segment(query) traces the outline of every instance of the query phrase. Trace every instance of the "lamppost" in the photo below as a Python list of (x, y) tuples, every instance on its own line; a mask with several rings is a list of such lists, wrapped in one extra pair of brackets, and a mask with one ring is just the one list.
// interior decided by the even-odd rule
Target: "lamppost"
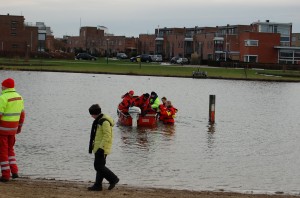
[(25, 58), (25, 62), (28, 62), (29, 60), (29, 49), (30, 45), (28, 44), (26, 44), (26, 51)]
[(106, 39), (107, 43), (106, 42), (107, 46), (106, 55), (106, 61), (108, 65), (108, 47), (109, 39)]

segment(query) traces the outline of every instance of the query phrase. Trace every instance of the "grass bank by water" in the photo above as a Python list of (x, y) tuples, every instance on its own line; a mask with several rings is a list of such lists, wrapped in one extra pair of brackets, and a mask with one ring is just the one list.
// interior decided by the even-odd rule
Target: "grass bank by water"
[(300, 82), (300, 71), (276, 71), (256, 69), (232, 68), (221, 68), (193, 65), (175, 65), (155, 63), (132, 63), (127, 60), (121, 60), (109, 59), (108, 61), (104, 58), (94, 61), (87, 61), (65, 60), (50, 60), (52, 59), (37, 60), (33, 59), (28, 61), (9, 59), (0, 59), (0, 69), (5, 70), (15, 70), (38, 71), (68, 72), (89, 73), (119, 74), (130, 75), (141, 75), (173, 77), (192, 77), (193, 71), (198, 71), (198, 70), (207, 72), (208, 78), (221, 79), (255, 80)]

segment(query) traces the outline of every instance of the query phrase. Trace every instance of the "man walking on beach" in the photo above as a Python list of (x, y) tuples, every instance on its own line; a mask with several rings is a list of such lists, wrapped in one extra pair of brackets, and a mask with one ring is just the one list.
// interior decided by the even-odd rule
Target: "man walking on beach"
[(10, 173), (12, 173), (12, 178), (18, 178), (18, 168), (16, 163), (15, 152), (14, 154), (15, 135), (21, 132), (23, 122), (25, 118), (24, 103), (22, 96), (16, 92), (15, 88), (15, 81), (11, 78), (7, 78), (2, 83), (2, 93), (0, 97), (0, 160), (2, 176), (0, 179), (1, 182), (5, 182), (9, 181), (10, 177)]
[(113, 119), (109, 116), (101, 113), (101, 109), (98, 104), (94, 104), (89, 108), (89, 112), (91, 116), (95, 119), (92, 125), (89, 147), (89, 154), (93, 151), (95, 155), (94, 166), (96, 173), (96, 179), (94, 185), (88, 188), (88, 190), (93, 191), (102, 191), (102, 182), (104, 178), (109, 181), (109, 185), (108, 190), (112, 190), (119, 181), (119, 178), (109, 169), (105, 166), (106, 162), (106, 158), (109, 153), (110, 155), (112, 145), (113, 137), (113, 129), (114, 123)]

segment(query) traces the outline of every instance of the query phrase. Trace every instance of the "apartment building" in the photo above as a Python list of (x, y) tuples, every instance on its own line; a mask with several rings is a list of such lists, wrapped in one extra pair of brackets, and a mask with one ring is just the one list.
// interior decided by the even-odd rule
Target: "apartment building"
[(107, 33), (107, 28), (102, 26), (96, 27), (81, 27), (79, 36), (72, 36), (67, 38), (67, 48), (72, 52), (77, 53), (82, 51), (101, 56), (107, 56), (105, 55), (114, 56), (119, 52), (123, 52), (128, 53), (136, 52), (137, 46), (137, 41), (133, 38), (127, 38), (124, 36), (116, 36)]
[(294, 47), (300, 47), (300, 33), (292, 33), (292, 42), (291, 46)]
[(151, 55), (155, 54), (155, 35), (153, 34), (140, 34), (139, 37), (139, 41), (140, 41), (138, 46), (139, 52), (138, 50), (139, 54), (153, 54)]
[(53, 46), (53, 38), (54, 40), (52, 33), (51, 28), (46, 26), (44, 22), (37, 22), (36, 21), (35, 26), (38, 27), (38, 51), (40, 52), (51, 51)]
[(30, 53), (37, 52), (38, 46), (38, 27), (24, 25), (25, 18), (22, 16), (18, 16), (12, 15), (6, 14), (8, 15), (0, 15), (0, 36), (1, 34), (0, 43), (0, 54), (7, 56), (19, 56), (23, 57), (25, 56), (29, 56)]
[[(268, 21), (262, 22), (255, 22), (249, 25), (231, 25), (211, 27), (178, 28), (164, 28), (155, 30), (155, 53), (163, 55), (164, 59), (169, 60), (172, 56), (186, 57), (194, 59), (194, 63), (198, 64), (202, 62), (202, 60), (213, 60), (217, 61), (222, 60), (226, 61), (231, 60), (246, 62), (275, 63), (284, 63), (299, 64), (300, 55), (299, 48), (291, 47), (292, 33), (292, 23), (276, 23)], [(140, 42), (144, 44), (144, 39), (140, 37)]]

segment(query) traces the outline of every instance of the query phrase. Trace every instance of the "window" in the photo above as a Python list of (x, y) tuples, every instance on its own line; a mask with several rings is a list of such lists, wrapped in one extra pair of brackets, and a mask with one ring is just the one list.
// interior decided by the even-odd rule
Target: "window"
[(281, 37), (280, 40), (282, 42), (289, 42), (290, 40), (290, 38), (288, 37)]
[(280, 58), (292, 58), (293, 56), (293, 51), (283, 50), (281, 50), (280, 53)]
[(245, 46), (258, 46), (258, 40), (245, 40)]
[(38, 34), (38, 39), (39, 41), (43, 41), (46, 40), (46, 34)]
[(16, 36), (18, 34), (15, 32), (11, 32), (11, 36)]
[(12, 21), (11, 24), (11, 28), (16, 28), (18, 24), (18, 22), (16, 21)]
[(256, 55), (245, 55), (244, 58), (244, 62), (257, 62), (257, 60), (258, 56)]
[(17, 44), (12, 44), (12, 48), (15, 49), (19, 47), (19, 45)]

